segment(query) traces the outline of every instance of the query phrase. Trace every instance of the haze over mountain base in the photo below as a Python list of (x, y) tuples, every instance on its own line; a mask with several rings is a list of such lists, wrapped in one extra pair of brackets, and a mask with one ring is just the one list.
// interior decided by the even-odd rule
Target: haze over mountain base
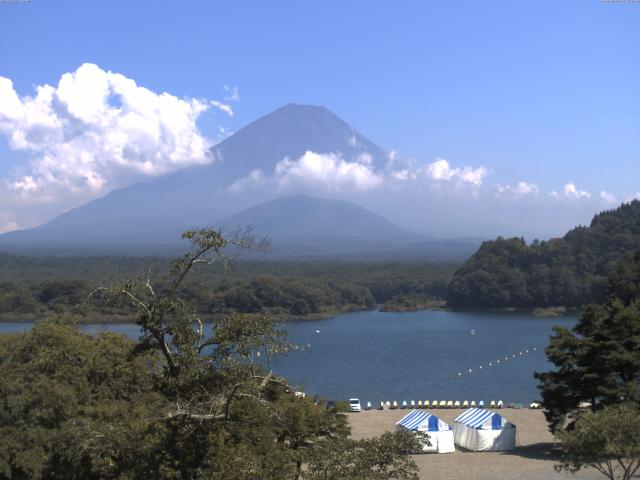
[[(0, 235), (0, 249), (13, 252), (32, 253), (116, 252), (138, 254), (173, 253), (185, 245), (178, 238), (185, 229), (206, 226), (233, 228), (255, 227), (256, 234), (272, 238), (271, 257), (307, 257), (345, 255), (377, 255), (382, 258), (405, 258), (413, 256), (436, 259), (460, 259), (470, 255), (482, 238), (514, 235), (532, 238), (543, 232), (561, 233), (574, 224), (587, 222), (595, 211), (592, 203), (580, 204), (538, 195), (534, 187), (524, 183), (517, 188), (483, 185), (487, 171), (482, 167), (456, 167), (441, 158), (425, 166), (417, 166), (414, 161), (383, 150), (324, 107), (289, 104), (255, 121), (211, 149), (212, 163), (185, 168), (146, 183), (139, 183), (116, 190), (65, 213), (42, 226)], [(547, 216), (543, 224), (531, 220), (541, 215)]]

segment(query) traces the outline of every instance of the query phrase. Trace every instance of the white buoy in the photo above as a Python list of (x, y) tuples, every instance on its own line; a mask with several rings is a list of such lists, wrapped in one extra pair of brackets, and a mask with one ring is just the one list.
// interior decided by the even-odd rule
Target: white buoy
[(484, 367), (480, 366), (479, 365), (479, 369), (482, 369)]
[(318, 334), (320, 333), (320, 330), (315, 330), (315, 333)]
[(500, 362), (500, 360), (497, 360), (498, 365)]
[(472, 369), (469, 369), (468, 372), (471, 373), (472, 373)]
[(492, 364), (493, 363), (489, 362), (489, 366), (492, 366)]
[(460, 372), (458, 372), (458, 376), (462, 376), (462, 373)]

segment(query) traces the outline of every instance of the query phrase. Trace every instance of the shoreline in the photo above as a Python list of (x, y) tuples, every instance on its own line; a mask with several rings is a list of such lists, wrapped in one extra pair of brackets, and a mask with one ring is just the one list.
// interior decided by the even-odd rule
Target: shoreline
[[(422, 305), (418, 308), (412, 308), (390, 309), (382, 304), (377, 304), (371, 308), (361, 308), (357, 307), (313, 313), (304, 316), (289, 314), (245, 313), (241, 315), (253, 315), (270, 317), (277, 322), (286, 322), (328, 320), (344, 314), (362, 312), (371, 312), (378, 311), (382, 313), (407, 313), (433, 311), (437, 312), (442, 311), (485, 314), (489, 313), (504, 314), (514, 313), (525, 314), (541, 318), (562, 318), (580, 313), (580, 308), (558, 307), (512, 308), (490, 309), (451, 309), (444, 303), (438, 302), (434, 304)], [(135, 318), (116, 314), (89, 314), (85, 315), (72, 313), (71, 316), (82, 316), (77, 324), (99, 324), (103, 323), (116, 324), (135, 324)], [(34, 323), (47, 317), (60, 314), (52, 311), (38, 314), (22, 314), (0, 313), (0, 323)], [(225, 313), (218, 313), (203, 316), (204, 323), (212, 323), (215, 317)]]
[[(457, 445), (454, 453), (441, 454), (429, 453), (411, 455), (419, 468), (419, 479), (493, 480), (500, 479), (536, 480), (543, 479), (557, 480), (572, 479), (576, 480), (601, 478), (599, 473), (592, 471), (581, 471), (574, 475), (555, 472), (554, 465), (559, 461), (559, 452), (556, 441), (550, 433), (542, 410), (516, 409), (500, 409), (495, 410), (516, 426), (516, 450), (504, 452), (473, 452), (460, 449)], [(351, 438), (358, 439), (376, 437), (387, 431), (393, 431), (396, 422), (409, 413), (411, 409), (403, 410), (374, 410), (345, 414), (351, 430)], [(432, 413), (452, 426), (453, 420), (465, 409), (427, 409)]]

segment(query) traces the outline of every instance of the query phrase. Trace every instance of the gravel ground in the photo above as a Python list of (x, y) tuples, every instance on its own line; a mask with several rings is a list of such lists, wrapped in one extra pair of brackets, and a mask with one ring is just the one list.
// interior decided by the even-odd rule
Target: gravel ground
[[(509, 479), (527, 480), (596, 479), (605, 477), (594, 471), (583, 471), (576, 475), (555, 473), (554, 466), (558, 457), (554, 445), (554, 439), (547, 429), (547, 425), (542, 411), (523, 409), (503, 409), (501, 414), (517, 426), (516, 444), (517, 448), (511, 452), (473, 452), (457, 450), (450, 454), (424, 454), (412, 456), (420, 469), (420, 479), (445, 480), (453, 479), (486, 480)], [(387, 431), (393, 430), (396, 422), (409, 412), (405, 410), (373, 410), (347, 414), (353, 437), (357, 439), (377, 436)], [(449, 424), (464, 410), (453, 409), (432, 411)]]

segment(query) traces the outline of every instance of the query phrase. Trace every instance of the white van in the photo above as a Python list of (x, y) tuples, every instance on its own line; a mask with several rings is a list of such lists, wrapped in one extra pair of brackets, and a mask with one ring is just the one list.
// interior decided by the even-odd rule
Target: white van
[(361, 412), (361, 407), (360, 400), (356, 398), (351, 398), (353, 399), (349, 399), (349, 411), (352, 412)]

